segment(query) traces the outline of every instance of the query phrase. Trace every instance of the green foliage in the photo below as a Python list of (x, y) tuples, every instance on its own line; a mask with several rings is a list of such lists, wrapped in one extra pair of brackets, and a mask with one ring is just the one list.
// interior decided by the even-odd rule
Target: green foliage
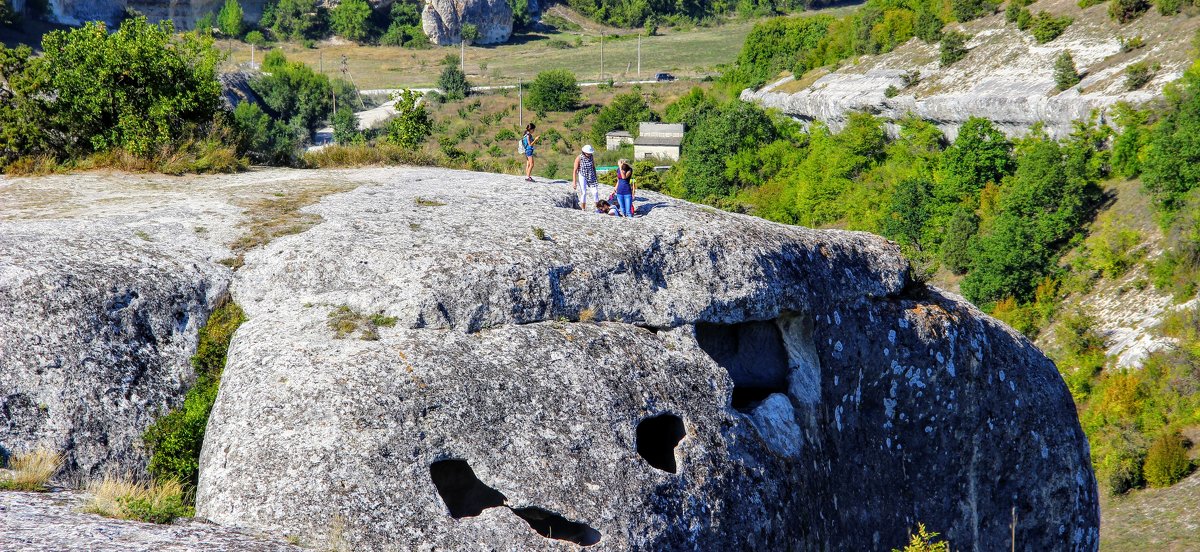
[(1113, 279), (1120, 276), (1139, 260), (1134, 250), (1142, 242), (1142, 236), (1137, 230), (1130, 227), (1131, 223), (1112, 214), (1106, 214), (1097, 218), (1093, 233), (1085, 242), (1088, 264), (1108, 278)]
[(942, 67), (946, 67), (960, 60), (966, 56), (968, 52), (966, 44), (970, 37), (963, 33), (955, 31), (950, 31), (943, 34), (940, 45), (939, 56), (939, 62)]
[(1119, 36), (1118, 40), (1120, 47), (1120, 51), (1123, 53), (1127, 53), (1141, 48), (1145, 45), (1143, 37), (1140, 35), (1136, 35), (1131, 37)]
[(1151, 64), (1145, 61), (1142, 61), (1131, 64), (1125, 68), (1125, 74), (1126, 75), (1125, 86), (1126, 90), (1131, 91), (1139, 89), (1152, 80), (1155, 70)]
[(1141, 173), (1143, 152), (1150, 138), (1150, 130), (1146, 125), (1149, 119), (1150, 111), (1135, 109), (1127, 103), (1121, 102), (1116, 105), (1114, 111), (1114, 119), (1120, 131), (1114, 138), (1111, 161), (1114, 173), (1118, 174), (1128, 179), (1132, 179)]
[(1054, 75), (1056, 86), (1059, 91), (1064, 91), (1074, 86), (1079, 83), (1081, 79), (1072, 56), (1069, 51), (1064, 50), (1056, 59), (1054, 66)]
[(461, 27), (460, 33), (462, 40), (466, 41), (469, 45), (480, 37), (478, 26), (470, 23), (464, 23)]
[(0, 25), (12, 25), (18, 22), (20, 18), (18, 13), (13, 8), (9, 0), (0, 0)]
[(0, 48), (0, 72), (9, 93), (0, 95), (0, 168), (21, 156), (43, 155), (63, 159), (119, 149), (139, 157), (148, 157), (193, 135), (207, 133), (221, 105), (220, 86), (215, 73), (222, 56), (212, 47), (212, 38), (192, 33), (176, 34), (170, 22), (151, 24), (142, 17), (125, 20), (117, 31), (110, 34), (103, 23), (89, 23), (77, 29), (52, 31), (43, 37), (41, 57), (33, 57), (29, 47)]
[(945, 23), (936, 12), (926, 9), (918, 11), (914, 31), (914, 35), (923, 41), (930, 44), (940, 41), (942, 36), (942, 30)]
[(1171, 16), (1179, 13), (1184, 3), (1183, 0), (1155, 0), (1155, 3), (1160, 13), (1165, 16)]
[(893, 548), (892, 552), (951, 552), (949, 542), (936, 540), (940, 533), (928, 531), (923, 523), (918, 523), (918, 528), (916, 533), (910, 535), (910, 539), (906, 546), (901, 550)]
[(1073, 21), (1072, 17), (1064, 16), (1057, 16), (1045, 11), (1039, 11), (1033, 18), (1031, 32), (1038, 44), (1043, 44), (1053, 40), (1060, 36)]
[(572, 111), (578, 107), (581, 95), (574, 73), (565, 69), (558, 69), (540, 72), (530, 85), (525, 101), (528, 108), (535, 111)]
[(190, 489), (194, 489), (198, 479), (199, 458), (209, 414), (215, 401), (230, 341), (234, 332), (245, 320), (244, 312), (234, 303), (227, 302), (212, 312), (201, 334), (196, 354), (191, 359), (197, 375), (196, 382), (188, 392), (181, 408), (174, 409), (159, 418), (146, 431), (143, 437), (150, 456), (148, 470), (157, 480), (177, 480)]
[(1144, 466), (1145, 481), (1152, 487), (1167, 487), (1184, 479), (1192, 471), (1192, 464), (1189, 458), (1183, 437), (1177, 432), (1169, 432), (1162, 435), (1152, 443), (1147, 453)]
[(1190, 191), (1200, 186), (1200, 75), (1194, 70), (1186, 73), (1179, 85), (1170, 87), (1166, 94), (1167, 106), (1151, 132), (1143, 166), (1143, 185), (1161, 211), (1167, 215), (1166, 221), (1181, 208), (1184, 199)]
[(256, 162), (270, 164), (289, 164), (299, 146), (299, 133), (292, 127), (281, 121), (273, 119), (253, 102), (240, 102), (234, 110), (233, 117), (238, 136), (238, 150), (247, 154)]
[(659, 119), (639, 92), (630, 92), (616, 95), (612, 101), (598, 112), (593, 123), (592, 139), (596, 143), (603, 143), (608, 132), (615, 130), (626, 130), (637, 136), (639, 123), (656, 121)]
[(267, 43), (266, 39), (262, 32), (255, 30), (247, 32), (244, 39), (246, 43), (259, 47), (264, 47)]
[(1123, 24), (1128, 23), (1138, 18), (1150, 8), (1150, 4), (1149, 0), (1110, 0), (1108, 12), (1111, 18)]
[(973, 239), (978, 230), (979, 220), (973, 211), (965, 207), (961, 206), (953, 212), (946, 225), (946, 232), (940, 247), (940, 256), (942, 261), (951, 272), (961, 275), (966, 273), (972, 267), (972, 251)]
[(280, 50), (272, 50), (264, 56), (262, 67), (264, 73), (250, 81), (250, 86), (260, 97), (274, 119), (285, 121), (292, 127), (306, 130), (310, 133), (318, 129), (329, 115), (332, 108), (332, 84), (327, 76), (317, 73), (305, 63), (288, 61)]
[(185, 502), (182, 494), (175, 494), (163, 497), (159, 500), (155, 500), (149, 497), (137, 496), (120, 497), (119, 505), (122, 510), (121, 514), (124, 519), (133, 519), (149, 523), (168, 524), (178, 518), (194, 516), (194, 509)]
[(941, 159), (942, 179), (937, 188), (937, 195), (945, 203), (960, 201), (978, 204), (980, 191), (989, 183), (999, 183), (1016, 168), (1012, 153), (1012, 144), (989, 120), (971, 116), (960, 128), (956, 140), (944, 153)]
[[(818, 56), (817, 52), (824, 41), (834, 18), (826, 16), (796, 18), (773, 18), (755, 24), (745, 41), (733, 68), (723, 79), (740, 87), (759, 87), (784, 70), (791, 70), (800, 74), (809, 67), (804, 61), (807, 57)], [(797, 58), (802, 62), (797, 65)]]
[(350, 144), (364, 141), (363, 135), (358, 128), (358, 120), (351, 108), (347, 106), (343, 106), (335, 112), (332, 120), (333, 134), (334, 142), (340, 144)]
[(448, 65), (443, 70), (438, 80), (438, 87), (449, 101), (461, 100), (471, 94), (471, 86), (462, 70), (456, 65)]
[(217, 17), (217, 24), (218, 28), (223, 35), (236, 38), (241, 37), (244, 30), (243, 16), (243, 12), (242, 8), (237, 0), (226, 0)]
[(644, 25), (646, 21), (657, 21), (662, 18), (681, 23), (685, 22), (694, 23), (736, 10), (740, 11), (744, 9), (757, 13), (777, 13), (805, 8), (806, 4), (798, 0), (751, 0), (711, 2), (700, 0), (677, 0), (673, 1), (653, 0), (567, 0), (566, 4), (587, 17), (605, 24), (626, 28), (636, 28)]
[(418, 93), (405, 89), (395, 96), (394, 108), (398, 115), (388, 121), (386, 136), (386, 140), (394, 144), (407, 148), (415, 148), (432, 134), (433, 124), (424, 105), (417, 105)]
[[(381, 44), (391, 46), (402, 46), (416, 49), (430, 47), (428, 39), (421, 26), (420, 9), (415, 2), (398, 1), (391, 5), (386, 32), (378, 39)], [(455, 65), (458, 59), (453, 56), (448, 56), (454, 59)]]
[(333, 32), (337, 35), (348, 40), (361, 43), (365, 41), (376, 32), (370, 20), (372, 13), (371, 5), (365, 0), (341, 0), (329, 13), (330, 22)]
[(920, 249), (925, 225), (932, 213), (931, 209), (933, 201), (932, 185), (929, 181), (918, 178), (908, 178), (897, 183), (891, 197), (880, 229), (884, 235), (902, 244), (915, 248)]
[(1178, 301), (1188, 300), (1195, 296), (1200, 282), (1200, 190), (1192, 190), (1185, 201), (1181, 202), (1182, 207), (1167, 228), (1164, 252), (1151, 268), (1151, 272), (1156, 288), (1171, 292)]
[(726, 169), (728, 157), (733, 162), (741, 152), (752, 156), (759, 144), (772, 141), (775, 136), (775, 129), (767, 114), (757, 106), (737, 99), (703, 114), (686, 133), (683, 145), (683, 153), (686, 158), (681, 164), (681, 180), (685, 197), (696, 200), (726, 196), (732, 191), (734, 183), (728, 176)]
[(951, 0), (951, 11), (956, 21), (965, 22), (973, 20), (990, 14), (994, 12), (999, 4), (993, 0)]
[(328, 13), (325, 7), (318, 5), (317, 0), (279, 0), (264, 9), (263, 17), (260, 23), (260, 28), (270, 28), (275, 37), (282, 40), (301, 40), (305, 39), (314, 40), (322, 37), (326, 31)]

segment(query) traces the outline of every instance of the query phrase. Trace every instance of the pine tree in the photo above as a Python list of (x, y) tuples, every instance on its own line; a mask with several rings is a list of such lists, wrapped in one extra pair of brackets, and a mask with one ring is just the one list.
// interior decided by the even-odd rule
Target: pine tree
[(1074, 86), (1080, 82), (1081, 78), (1078, 72), (1072, 56), (1069, 51), (1063, 51), (1057, 58), (1054, 65), (1054, 75), (1056, 84), (1059, 91), (1064, 91)]

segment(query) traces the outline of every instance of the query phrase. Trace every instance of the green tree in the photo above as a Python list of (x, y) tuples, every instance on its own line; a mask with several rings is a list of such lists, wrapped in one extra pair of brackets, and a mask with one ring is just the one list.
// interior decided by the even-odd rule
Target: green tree
[(741, 151), (753, 152), (762, 145), (774, 140), (776, 135), (772, 121), (760, 107), (739, 100), (735, 100), (709, 112), (703, 117), (686, 133), (683, 145), (682, 181), (686, 198), (694, 200), (712, 200), (728, 196), (733, 189), (734, 180), (727, 173), (727, 159), (736, 158)]
[(330, 11), (330, 22), (334, 33), (348, 40), (361, 43), (374, 33), (370, 19), (372, 14), (371, 5), (365, 0), (342, 0)]
[(925, 224), (931, 214), (930, 205), (932, 198), (932, 185), (927, 181), (917, 178), (910, 178), (901, 181), (897, 184), (886, 209), (881, 228), (882, 233), (891, 239), (919, 250)]
[(1110, 0), (1108, 13), (1111, 18), (1123, 24), (1128, 23), (1138, 18), (1150, 8), (1150, 4), (1149, 0)]
[(918, 12), (914, 30), (914, 34), (924, 42), (932, 44), (941, 40), (944, 22), (938, 14), (930, 10), (923, 10)]
[(640, 122), (650, 122), (659, 120), (640, 93), (636, 92), (628, 92), (614, 97), (612, 101), (598, 112), (593, 123), (593, 142), (598, 143), (603, 143), (608, 132), (615, 130), (625, 130), (637, 135)]
[(960, 275), (967, 273), (972, 265), (972, 250), (974, 238), (978, 230), (979, 219), (973, 211), (960, 205), (953, 212), (946, 226), (939, 250), (941, 261), (952, 273)]
[(937, 195), (940, 202), (951, 205), (965, 199), (977, 204), (980, 190), (988, 183), (998, 183), (1016, 167), (1012, 157), (1012, 144), (989, 120), (978, 117), (970, 117), (960, 128), (956, 140), (944, 153), (941, 159), (942, 178), (937, 187)]
[(461, 27), (461, 39), (470, 45), (480, 38), (480, 32), (477, 25), (469, 23), (464, 23)]
[(966, 56), (968, 52), (966, 44), (970, 37), (963, 33), (955, 31), (950, 31), (943, 34), (940, 46), (940, 53), (939, 62), (942, 67), (946, 67), (960, 60)]
[(1043, 44), (1053, 40), (1060, 36), (1073, 21), (1072, 17), (1064, 16), (1057, 16), (1045, 11), (1039, 11), (1037, 15), (1033, 17), (1031, 32), (1038, 44)]
[(1168, 107), (1150, 133), (1143, 170), (1143, 184), (1160, 210), (1168, 214), (1178, 212), (1188, 192), (1200, 186), (1200, 75), (1195, 71), (1188, 71), (1177, 87), (1171, 87), (1167, 94)]
[(241, 37), (244, 29), (243, 18), (244, 14), (242, 8), (237, 0), (226, 0), (218, 15), (217, 20), (218, 28), (223, 35), (234, 38)]
[(558, 69), (540, 72), (529, 86), (529, 91), (525, 100), (529, 108), (535, 111), (570, 111), (576, 109), (579, 103), (581, 95), (574, 73), (565, 69)]
[(408, 148), (417, 148), (432, 132), (433, 123), (427, 111), (423, 105), (418, 105), (419, 95), (413, 91), (405, 89), (394, 95), (395, 102), (394, 107), (398, 114), (387, 122), (386, 141)]
[(457, 65), (448, 65), (443, 70), (438, 80), (438, 87), (449, 100), (460, 100), (471, 94), (471, 85), (467, 80), (464, 74)]
[(1064, 50), (1056, 59), (1054, 66), (1054, 74), (1057, 88), (1060, 92), (1066, 90), (1079, 83), (1081, 79), (1071, 54), (1069, 51)]
[(31, 57), (29, 48), (11, 50), (0, 48), (0, 71), (10, 93), (0, 94), (0, 155), (11, 160), (13, 155), (44, 153), (63, 158), (120, 148), (139, 156), (148, 156), (188, 135), (206, 131), (221, 107), (220, 85), (215, 74), (221, 57), (208, 37), (192, 33), (176, 34), (170, 21), (151, 25), (143, 16), (125, 20), (116, 32), (110, 33), (103, 23), (88, 23), (77, 29), (52, 31), (43, 37), (41, 57)]
[[(328, 16), (326, 8), (317, 4), (317, 0), (280, 0), (269, 9), (272, 17), (270, 28), (277, 38), (297, 40), (306, 39), (318, 39), (324, 34)], [(264, 22), (267, 17), (267, 10), (264, 9)]]
[(264, 73), (250, 81), (250, 86), (259, 96), (273, 117), (286, 122), (296, 128), (305, 129), (310, 133), (319, 128), (332, 109), (332, 85), (328, 77), (317, 73), (310, 67), (300, 62), (289, 62), (281, 51), (273, 50), (264, 56), (262, 68)]
[(951, 0), (951, 11), (956, 21), (965, 22), (973, 20), (990, 14), (994, 12), (998, 4), (990, 0)]
[(284, 122), (272, 118), (253, 102), (244, 101), (238, 104), (233, 113), (235, 126), (238, 131), (238, 151), (248, 155), (254, 162), (276, 165), (290, 163), (299, 147), (299, 137), (295, 129)]
[(687, 128), (695, 126), (697, 122), (711, 111), (719, 108), (719, 102), (711, 96), (707, 94), (703, 88), (693, 87), (689, 92), (667, 106), (664, 113), (664, 121), (672, 123), (684, 123)]

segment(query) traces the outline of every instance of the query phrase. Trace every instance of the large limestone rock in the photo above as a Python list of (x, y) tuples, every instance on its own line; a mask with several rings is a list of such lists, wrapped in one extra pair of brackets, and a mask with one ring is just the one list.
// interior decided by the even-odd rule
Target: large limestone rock
[(55, 221), (51, 222), (0, 222), (0, 456), (24, 453), (40, 446), (65, 453), (65, 477), (96, 477), (106, 472), (143, 474), (147, 460), (140, 435), (160, 413), (181, 403), (195, 376), (189, 360), (195, 350), (198, 332), (218, 300), (227, 293), (230, 271), (182, 246), (151, 241), (149, 234), (106, 222)]
[[(68, 25), (80, 25), (89, 21), (102, 21), (112, 26), (117, 25), (125, 16), (127, 9), (146, 15), (151, 22), (172, 20), (178, 29), (191, 29), (199, 19), (207, 15), (215, 15), (222, 7), (224, 0), (185, 0), (181, 1), (155, 0), (48, 0), (48, 8), (46, 17), (52, 21)], [(266, 0), (240, 0), (245, 20), (249, 22), (257, 21), (261, 16)]]
[[(624, 220), (572, 210), (566, 185), (524, 183), (519, 178), (431, 169), (399, 169), (376, 173), (369, 184), (308, 208), (325, 221), (304, 233), (278, 239), (248, 257), (231, 290), (250, 318), (235, 335), (202, 455), (197, 514), (221, 524), (368, 550), (559, 550), (584, 545), (599, 550), (876, 550), (902, 546), (909, 529), (921, 521), (963, 550), (1008, 549), (1014, 508), (1018, 547), (1030, 550), (1096, 550), (1099, 514), (1087, 446), (1069, 394), (1052, 364), (1022, 337), (956, 297), (913, 283), (896, 246), (869, 234), (787, 227), (644, 193), (638, 220)], [(338, 339), (329, 325), (330, 315), (342, 307), (396, 319)]]
[[(967, 57), (945, 68), (939, 65), (939, 46), (914, 39), (886, 54), (856, 58), (829, 72), (822, 68), (799, 80), (785, 77), (757, 91), (745, 90), (741, 96), (805, 121), (822, 121), (835, 130), (842, 128), (851, 112), (870, 112), (893, 123), (910, 114), (935, 123), (953, 140), (961, 124), (973, 116), (991, 119), (1003, 132), (1017, 137), (1039, 122), (1051, 136), (1064, 137), (1071, 133), (1077, 121), (1087, 121), (1094, 115), (1097, 122), (1113, 125), (1114, 109), (1120, 101), (1138, 105), (1160, 97), (1164, 86), (1179, 77), (1192, 63), (1189, 42), (1200, 23), (1185, 17), (1164, 17), (1152, 10), (1130, 24), (1121, 26), (1109, 19), (1102, 4), (1081, 11), (1072, 0), (1042, 0), (1028, 7), (1035, 13), (1043, 11), (1075, 18), (1062, 36), (1045, 44), (1037, 44), (1028, 32), (1021, 31), (998, 14), (946, 28), (970, 33)], [(1077, 86), (1058, 92), (1053, 70), (1056, 58), (1064, 51), (1070, 52), (1083, 79)], [(1159, 65), (1152, 80), (1139, 90), (1126, 90), (1125, 71), (1131, 64)], [(1119, 39), (1138, 36), (1145, 39), (1146, 47), (1123, 53)], [(913, 71), (920, 74), (920, 83), (906, 89), (902, 76)], [(899, 92), (890, 99), (885, 93), (890, 85)]]
[(422, 15), (422, 28), (432, 43), (444, 46), (462, 42), (461, 32), (463, 24), (473, 24), (477, 26), (480, 36), (474, 43), (479, 44), (494, 44), (506, 42), (512, 34), (513, 26), (513, 12), (506, 0), (427, 0)]

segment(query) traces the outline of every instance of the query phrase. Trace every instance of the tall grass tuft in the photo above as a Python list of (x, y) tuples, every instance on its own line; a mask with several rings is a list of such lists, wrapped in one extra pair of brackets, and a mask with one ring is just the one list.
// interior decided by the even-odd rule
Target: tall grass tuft
[(134, 520), (162, 524), (169, 523), (179, 517), (191, 517), (195, 512), (186, 502), (182, 485), (178, 481), (170, 480), (159, 482), (138, 482), (126, 477), (107, 476), (100, 481), (89, 484), (87, 489), (91, 496), (82, 511), (116, 519)]
[(28, 491), (44, 491), (48, 482), (59, 470), (64, 462), (61, 454), (46, 448), (38, 448), (32, 452), (12, 458), (9, 464), (10, 473), (6, 476), (0, 476), (0, 489)]

